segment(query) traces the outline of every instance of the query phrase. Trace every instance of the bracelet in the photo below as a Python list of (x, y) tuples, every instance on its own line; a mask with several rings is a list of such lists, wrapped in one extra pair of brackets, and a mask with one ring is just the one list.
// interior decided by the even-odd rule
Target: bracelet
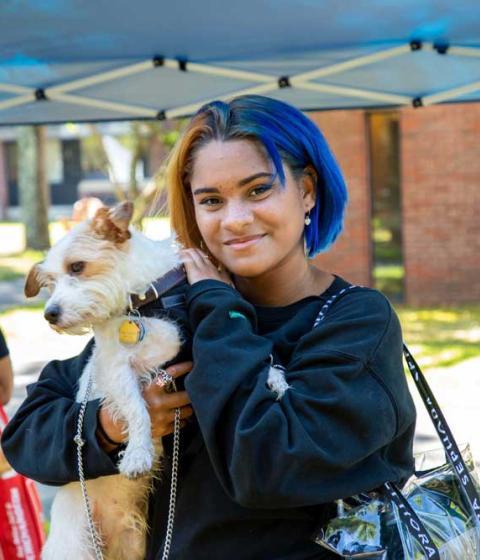
[(97, 415), (97, 431), (101, 437), (106, 442), (111, 445), (113, 445), (117, 447), (121, 445), (122, 445), (123, 442), (118, 442), (111, 439), (106, 432), (103, 427), (100, 421), (99, 422), (98, 412)]

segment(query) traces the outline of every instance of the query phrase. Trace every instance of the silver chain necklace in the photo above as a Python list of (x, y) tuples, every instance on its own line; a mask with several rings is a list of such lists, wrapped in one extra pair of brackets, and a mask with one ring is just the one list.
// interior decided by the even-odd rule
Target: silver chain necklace
[[(77, 431), (73, 439), (77, 447), (77, 461), (78, 473), (91, 540), (96, 560), (103, 560), (103, 556), (101, 548), (101, 541), (94, 523), (92, 513), (90, 500), (87, 491), (83, 465), (83, 447), (86, 442), (82, 437), (83, 431), (83, 424), (85, 413), (92, 384), (92, 377), (90, 376), (88, 382), (84, 398), (81, 405), (77, 422)], [(171, 481), (169, 505), (166, 533), (162, 560), (167, 560), (169, 556), (173, 533), (178, 475), (179, 455), (180, 433), (180, 408), (175, 409)], [(159, 376), (167, 387), (172, 387), (173, 391), (176, 391), (175, 383), (172, 377), (163, 369), (158, 369)]]

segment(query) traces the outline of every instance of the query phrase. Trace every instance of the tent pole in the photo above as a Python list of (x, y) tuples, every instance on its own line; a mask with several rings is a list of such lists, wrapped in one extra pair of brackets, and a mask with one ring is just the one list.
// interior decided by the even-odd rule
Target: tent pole
[(402, 46), (391, 48), (367, 55), (362, 56), (336, 64), (320, 68), (319, 69), (296, 75), (295, 78), (302, 81), (308, 81), (329, 75), (336, 74), (349, 70), (371, 64), (412, 52), (410, 45), (402, 45)]
[(427, 95), (429, 96), (422, 97), (422, 104), (425, 106), (439, 103), (445, 101), (454, 99), (454, 98), (480, 90), (480, 80), (471, 84), (466, 85), (441, 92), (437, 94)]
[(67, 103), (100, 108), (121, 112), (141, 117), (149, 117), (153, 118), (157, 115), (158, 111), (152, 109), (135, 106), (85, 97), (76, 95), (57, 93), (52, 94), (50, 90), (48, 93), (49, 99)]
[(297, 82), (297, 78), (290, 78), (290, 81), (294, 87), (311, 91), (332, 94), (338, 94), (343, 96), (367, 99), (371, 99), (373, 101), (381, 101), (397, 105), (409, 105), (412, 101), (412, 97), (393, 94), (366, 90), (355, 88), (318, 83), (311, 83), (300, 81)]

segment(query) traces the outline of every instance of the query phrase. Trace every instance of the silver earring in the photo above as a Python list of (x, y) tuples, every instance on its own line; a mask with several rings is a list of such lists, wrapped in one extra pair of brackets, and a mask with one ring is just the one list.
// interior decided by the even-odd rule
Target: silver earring
[(308, 211), (305, 217), (305, 219), (304, 221), (306, 226), (309, 226), (311, 224), (310, 211)]
[(203, 252), (204, 248), (204, 244), (202, 239), (200, 242), (200, 248)]

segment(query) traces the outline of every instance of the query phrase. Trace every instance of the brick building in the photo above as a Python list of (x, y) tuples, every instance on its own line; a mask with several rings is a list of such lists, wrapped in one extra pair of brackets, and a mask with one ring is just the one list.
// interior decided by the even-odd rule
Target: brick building
[[(404, 269), (403, 299), (406, 303), (416, 305), (435, 305), (480, 302), (480, 104), (439, 105), (417, 109), (409, 108), (390, 113), (390, 117), (397, 122), (398, 146), (397, 150), (400, 194), (398, 211), (401, 221), (401, 251), (399, 258)], [(372, 172), (376, 165), (371, 151), (372, 137), (372, 114), (365, 111), (336, 111), (309, 114), (325, 133), (344, 171), (349, 186), (350, 203), (342, 236), (332, 250), (318, 258), (319, 265), (343, 275), (351, 281), (365, 285), (374, 285), (374, 247), (371, 224), (375, 198), (372, 192)]]

